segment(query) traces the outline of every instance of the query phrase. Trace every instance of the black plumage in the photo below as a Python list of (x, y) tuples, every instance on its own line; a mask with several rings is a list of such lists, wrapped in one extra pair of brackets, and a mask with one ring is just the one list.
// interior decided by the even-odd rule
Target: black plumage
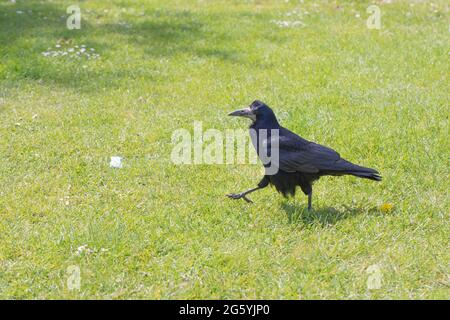
[[(313, 182), (323, 176), (330, 175), (334, 176), (351, 175), (380, 182), (381, 178), (377, 170), (356, 165), (340, 157), (338, 153), (332, 149), (309, 141), (302, 138), (279, 124), (272, 109), (260, 101), (254, 101), (249, 107), (232, 113), (230, 115), (250, 118), (252, 122), (250, 129), (256, 134), (252, 140), (258, 154), (262, 159), (261, 152), (267, 152), (270, 157), (271, 144), (277, 137), (279, 156), (278, 169), (275, 174), (266, 174), (256, 188), (237, 194), (229, 194), (229, 198), (238, 199), (242, 198), (248, 202), (252, 202), (245, 195), (272, 184), (283, 196), (294, 195), (297, 187), (300, 187), (304, 194), (308, 196), (308, 209), (311, 209), (312, 186)], [(271, 135), (271, 129), (278, 129), (278, 137)], [(263, 165), (267, 168), (275, 164), (269, 162)], [(264, 147), (258, 144), (263, 143)]]

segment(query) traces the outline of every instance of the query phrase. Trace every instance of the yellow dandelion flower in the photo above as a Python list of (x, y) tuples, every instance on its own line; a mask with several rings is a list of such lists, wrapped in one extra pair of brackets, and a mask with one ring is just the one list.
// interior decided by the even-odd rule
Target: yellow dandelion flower
[(393, 209), (394, 206), (391, 204), (389, 203), (385, 203), (381, 205), (379, 209), (384, 213), (390, 213)]

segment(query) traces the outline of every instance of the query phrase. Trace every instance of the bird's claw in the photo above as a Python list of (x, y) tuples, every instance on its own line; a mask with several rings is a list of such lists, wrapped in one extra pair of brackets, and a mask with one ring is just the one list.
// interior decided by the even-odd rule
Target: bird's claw
[(253, 201), (246, 197), (246, 195), (242, 193), (238, 193), (240, 194), (227, 194), (227, 198), (228, 197), (232, 199), (241, 199), (241, 198), (245, 200), (248, 203), (253, 203)]

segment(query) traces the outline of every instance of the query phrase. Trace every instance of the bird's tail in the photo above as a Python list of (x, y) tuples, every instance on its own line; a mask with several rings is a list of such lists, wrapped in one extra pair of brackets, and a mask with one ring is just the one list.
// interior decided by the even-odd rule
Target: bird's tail
[(369, 168), (364, 168), (368, 170), (364, 171), (353, 171), (347, 173), (361, 178), (364, 178), (376, 181), (381, 181), (382, 179), (381, 175), (376, 170)]
[(370, 168), (359, 166), (352, 163), (341, 158), (336, 164), (335, 170), (333, 170), (335, 175), (351, 175), (359, 177), (376, 181), (381, 181), (382, 177), (377, 170)]

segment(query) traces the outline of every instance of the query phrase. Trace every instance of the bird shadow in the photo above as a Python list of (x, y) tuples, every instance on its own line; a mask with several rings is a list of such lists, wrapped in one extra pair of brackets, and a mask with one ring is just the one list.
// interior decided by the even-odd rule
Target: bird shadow
[(378, 210), (374, 208), (368, 210), (360, 207), (345, 207), (338, 209), (331, 207), (325, 207), (316, 209), (308, 210), (306, 206), (289, 203), (284, 203), (280, 206), (286, 212), (289, 224), (318, 225), (323, 227), (335, 225), (337, 223), (342, 220), (353, 218), (365, 212), (373, 212)]

